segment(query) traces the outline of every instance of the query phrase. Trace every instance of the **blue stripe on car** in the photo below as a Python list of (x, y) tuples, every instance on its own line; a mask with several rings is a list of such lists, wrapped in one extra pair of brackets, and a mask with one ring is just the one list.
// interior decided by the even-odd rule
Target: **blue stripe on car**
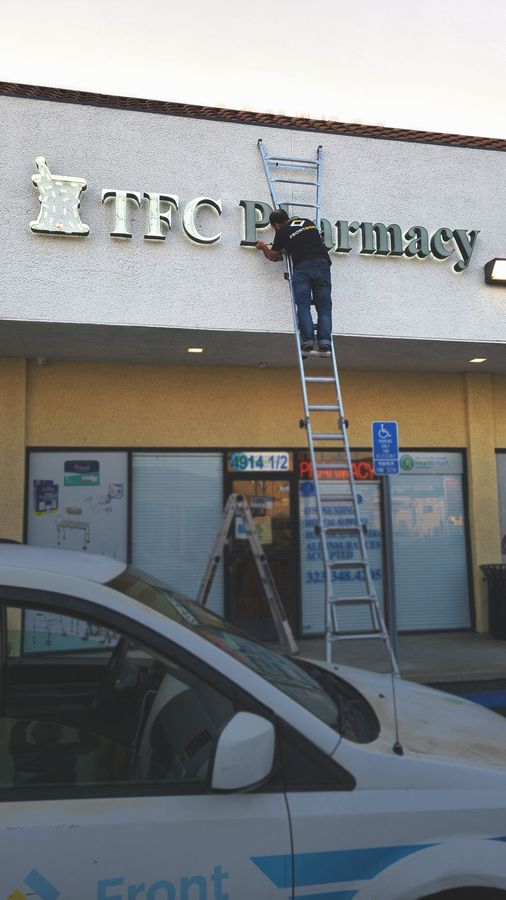
[[(295, 854), (294, 859), (294, 870), (295, 886), (301, 887), (371, 879), (394, 863), (412, 854), (436, 845), (434, 844), (396, 846)], [(291, 855), (280, 855), (256, 857), (251, 858), (257, 867), (279, 888), (291, 887)]]
[(26, 885), (35, 893), (40, 900), (57, 900), (61, 895), (59, 890), (54, 887), (35, 867), (26, 877), (24, 880)]
[(301, 900), (352, 900), (358, 892), (355, 890), (346, 890), (342, 891), (334, 891), (323, 893), (298, 895)]

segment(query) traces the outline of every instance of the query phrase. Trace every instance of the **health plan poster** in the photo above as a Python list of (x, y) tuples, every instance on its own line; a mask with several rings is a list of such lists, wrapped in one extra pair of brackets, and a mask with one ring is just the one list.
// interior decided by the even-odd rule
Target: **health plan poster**
[(128, 466), (126, 453), (114, 451), (31, 451), (29, 459), (29, 473), (27, 495), (27, 543), (36, 546), (68, 549), (107, 556), (127, 562), (127, 538)]
[[(301, 537), (302, 626), (304, 634), (320, 633), (324, 630), (325, 614), (324, 608), (325, 586), (325, 573), (322, 556), (320, 539), (314, 530), (318, 522), (314, 487), (311, 481), (301, 481), (299, 485), (299, 502)], [(375, 482), (363, 482), (356, 485), (361, 522), (366, 528), (365, 542), (375, 591), (381, 608), (383, 604), (382, 542), (379, 483)], [(348, 491), (346, 482), (324, 482), (325, 496), (335, 496), (335, 501), (324, 505), (324, 527), (346, 526), (355, 523), (350, 502), (342, 498)], [(332, 570), (332, 596), (339, 598), (361, 597), (366, 593), (363, 572), (352, 568)], [(341, 533), (328, 543), (330, 561), (351, 562), (360, 558), (358, 537)], [(344, 631), (349, 629), (366, 630), (371, 628), (371, 619), (367, 606), (339, 609), (339, 627)]]

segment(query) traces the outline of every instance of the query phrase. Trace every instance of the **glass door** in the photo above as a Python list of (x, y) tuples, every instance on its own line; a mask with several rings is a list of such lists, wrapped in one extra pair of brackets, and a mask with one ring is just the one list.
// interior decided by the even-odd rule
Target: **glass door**
[[(242, 493), (246, 498), (253, 517), (259, 538), (285, 610), (293, 629), (296, 612), (295, 554), (292, 542), (292, 519), (291, 480), (275, 476), (265, 477), (244, 476), (230, 480), (230, 493)], [(276, 641), (278, 637), (267, 602), (264, 595), (250, 545), (241, 520), (237, 520), (228, 545), (227, 588), (231, 621), (259, 639)]]

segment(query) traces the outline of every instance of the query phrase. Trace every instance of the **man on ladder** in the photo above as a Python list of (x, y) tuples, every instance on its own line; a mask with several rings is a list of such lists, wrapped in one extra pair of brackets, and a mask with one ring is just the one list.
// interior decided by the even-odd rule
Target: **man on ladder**
[[(318, 147), (315, 159), (269, 155), (261, 139), (258, 143), (274, 209), (270, 221), (276, 233), (272, 247), (261, 241), (255, 245), (270, 260), (276, 260), (284, 248), (287, 252), (287, 271), (285, 276), (289, 282), (304, 411), (300, 424), (307, 432), (316, 510), (315, 534), (320, 540), (324, 580), (324, 624), (327, 662), (332, 662), (332, 644), (338, 640), (378, 638), (384, 641), (389, 657), (392, 678), (400, 672), (375, 589), (373, 575), (368, 559), (364, 524), (361, 518), (347, 431), (349, 422), (345, 417), (336, 358), (331, 341), (330, 259), (319, 235), (322, 162), (323, 147)], [(312, 353), (313, 337), (310, 311), (311, 293), (318, 312), (318, 340), (320, 351), (329, 356), (329, 366), (325, 374), (307, 371), (303, 358)], [(329, 521), (327, 510), (336, 504), (336, 493), (327, 489), (323, 472), (334, 468), (339, 475), (342, 489), (339, 493), (339, 503), (349, 508), (349, 514), (341, 521)], [(285, 207), (314, 209), (314, 222), (302, 217), (288, 217)], [(352, 551), (351, 559), (335, 553), (336, 538), (345, 538)], [(297, 196), (283, 197), (277, 192), (280, 184), (297, 190)], [(326, 387), (319, 403), (321, 385), (334, 386), (335, 398), (330, 404)]]
[(261, 250), (266, 258), (271, 261), (279, 261), (283, 250), (288, 253), (292, 261), (293, 271), (292, 285), (296, 305), (302, 355), (306, 356), (314, 350), (314, 328), (311, 312), (312, 302), (317, 310), (317, 333), (318, 347), (320, 355), (329, 356), (331, 350), (332, 320), (331, 281), (330, 272), (331, 260), (315, 223), (306, 218), (294, 217), (290, 218), (284, 209), (275, 209), (268, 218), (276, 234), (271, 246), (262, 241), (256, 242), (256, 249)]

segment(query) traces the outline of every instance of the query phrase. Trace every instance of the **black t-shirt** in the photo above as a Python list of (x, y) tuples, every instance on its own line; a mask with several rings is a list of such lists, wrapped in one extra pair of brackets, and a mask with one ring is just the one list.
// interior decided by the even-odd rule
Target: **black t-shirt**
[(272, 249), (279, 252), (283, 250), (289, 253), (294, 267), (307, 260), (321, 258), (327, 260), (331, 266), (330, 257), (322, 240), (315, 224), (310, 219), (294, 217), (288, 220), (279, 231), (276, 231)]

